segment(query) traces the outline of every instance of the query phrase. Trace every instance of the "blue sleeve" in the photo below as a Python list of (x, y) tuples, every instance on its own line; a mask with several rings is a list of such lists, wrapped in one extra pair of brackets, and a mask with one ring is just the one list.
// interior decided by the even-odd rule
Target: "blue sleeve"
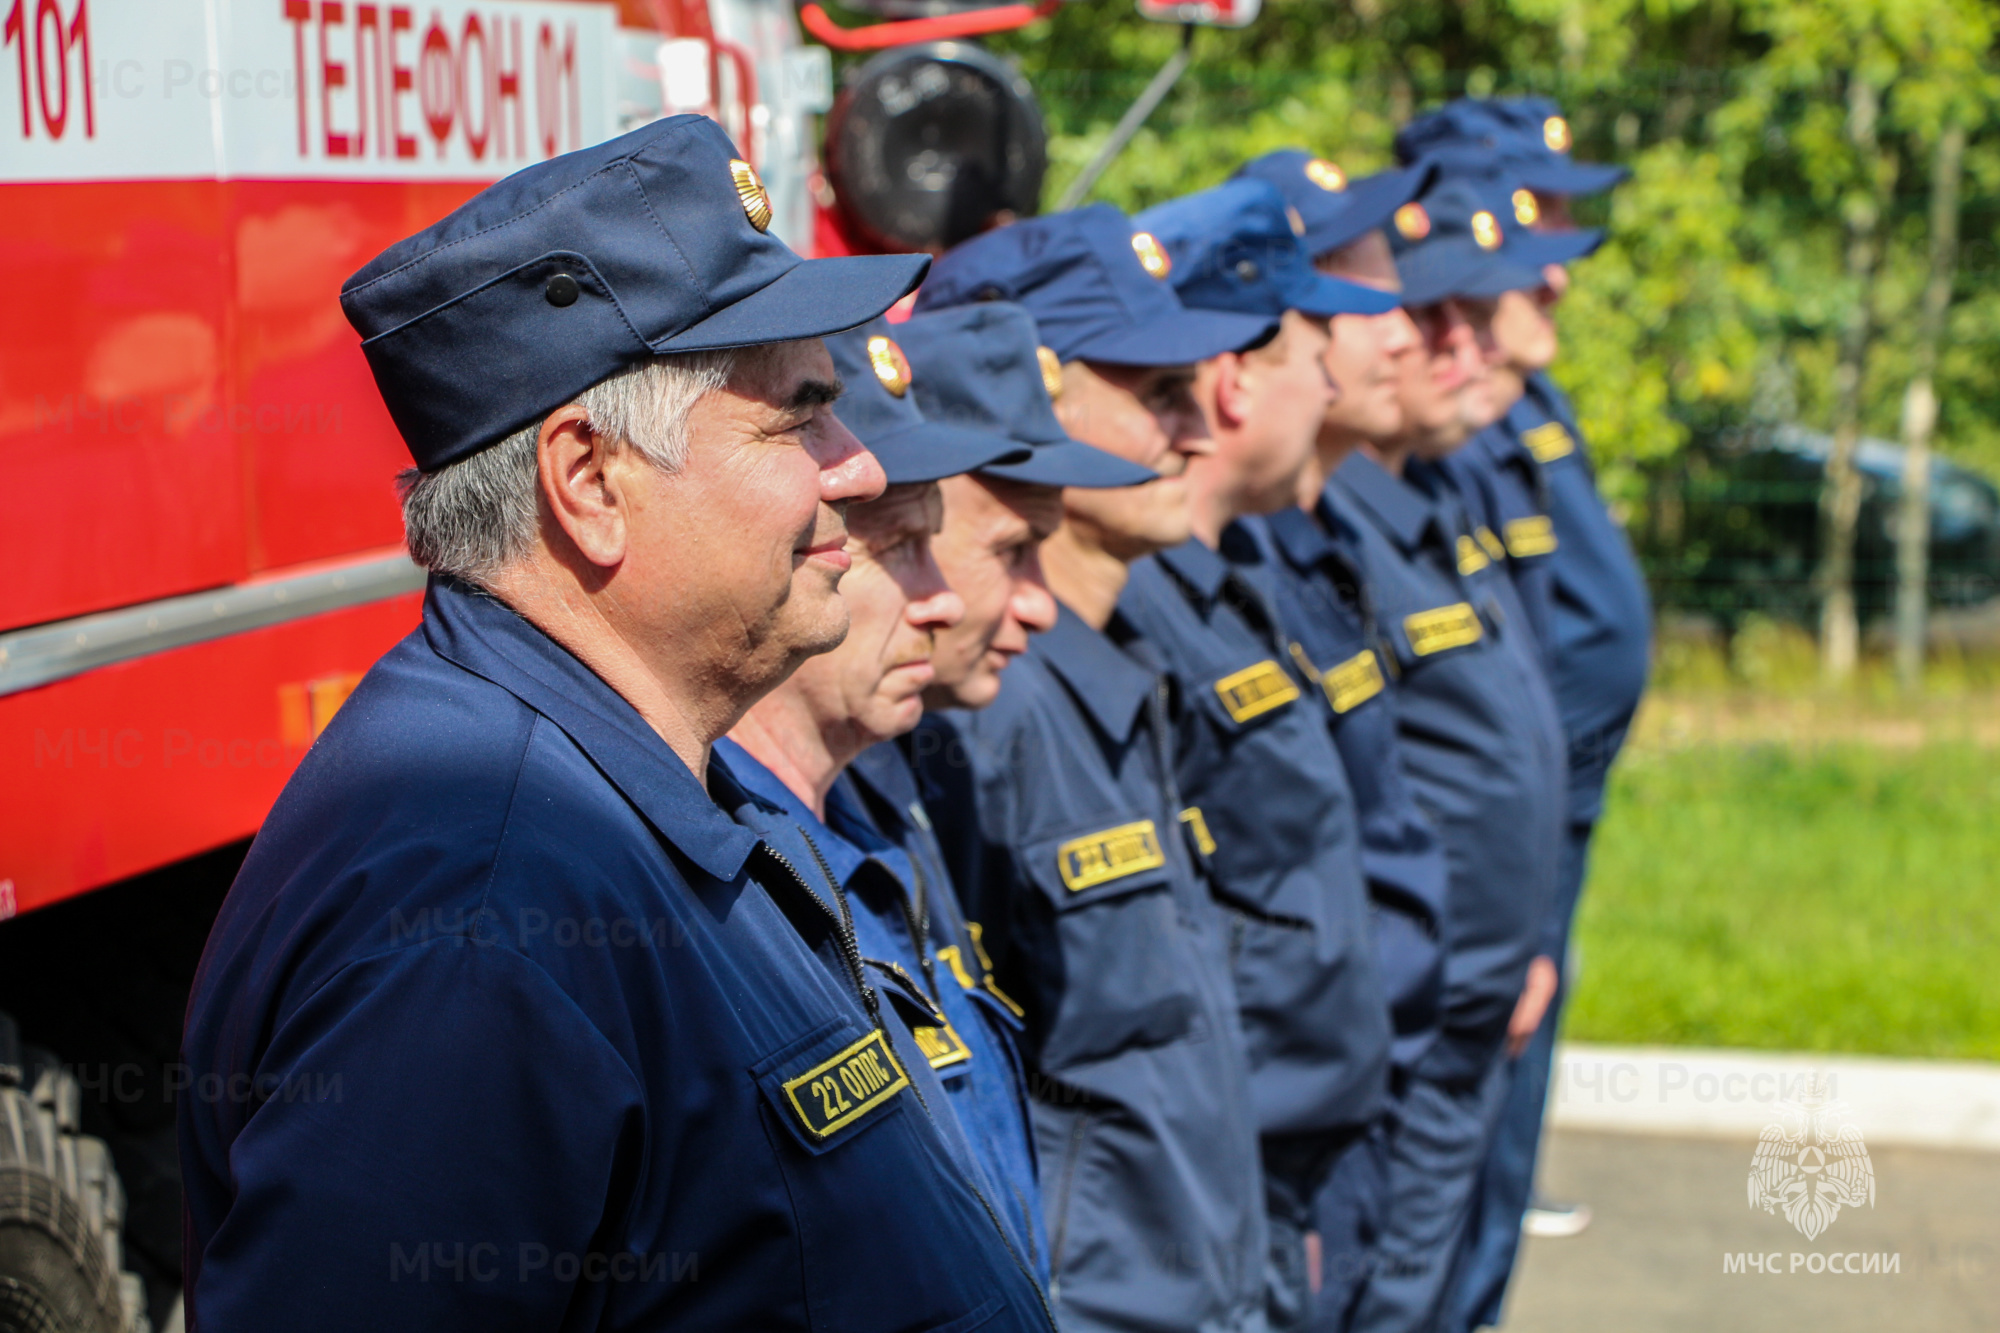
[[(513, 950), (456, 937), (431, 941), (351, 963), (282, 1021), (251, 1080), (254, 1105), (228, 1149), (231, 1197), (198, 1266), (190, 1301), (190, 1328), (214, 1330), (543, 1330), (595, 1326), (604, 1286), (578, 1280), (595, 1237), (615, 1223), (646, 1158), (639, 1084), (623, 1060), (549, 975)], [(181, 1094), (183, 1116), (204, 1117), (200, 1099), (233, 1092), (197, 1082)]]

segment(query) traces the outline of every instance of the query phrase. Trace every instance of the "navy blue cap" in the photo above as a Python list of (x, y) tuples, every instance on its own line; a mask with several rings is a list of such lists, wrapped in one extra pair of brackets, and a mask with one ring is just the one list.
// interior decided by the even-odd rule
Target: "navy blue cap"
[(1371, 231), (1386, 227), (1397, 209), (1419, 196), (1429, 184), (1435, 169), (1428, 163), (1388, 170), (1355, 181), (1333, 161), (1297, 149), (1272, 151), (1239, 167), (1236, 177), (1261, 179), (1275, 186), (1304, 223), (1303, 244), (1314, 258), (1351, 243)]
[(712, 119), (684, 114), (525, 169), (490, 186), (439, 222), (385, 250), (347, 281), (340, 296), (389, 411), (419, 467), (431, 471), (506, 437), (629, 365), (656, 354), (722, 349), (822, 336), (856, 326), (882, 313), (921, 279), (928, 261), (921, 255), (874, 256), (804, 261), (768, 231), (771, 209), (764, 187)]
[(1535, 231), (1534, 224), (1539, 220), (1540, 206), (1533, 191), (1502, 178), (1488, 178), (1476, 183), (1489, 208), (1504, 224), (1511, 215), (1517, 225), (1507, 228), (1505, 250), (1525, 264), (1538, 268), (1550, 263), (1566, 264), (1594, 253), (1607, 237), (1602, 228), (1574, 228), (1557, 231)]
[(1590, 195), (1610, 188), (1631, 175), (1625, 167), (1574, 162), (1570, 155), (1571, 131), (1557, 104), (1546, 98), (1522, 97), (1502, 99), (1460, 99), (1417, 117), (1396, 134), (1395, 147), (1399, 160), (1407, 163), (1428, 160), (1448, 174), (1501, 174), (1535, 192), (1568, 195)]
[(858, 329), (828, 337), (825, 343), (845, 386), (835, 414), (879, 460), (890, 485), (934, 481), (1002, 461), (1019, 462), (1027, 457), (1028, 449), (997, 433), (982, 433), (926, 419), (912, 388), (915, 376), (910, 362), (894, 335), (899, 331), (879, 319)]
[(1023, 307), (1008, 302), (988, 302), (917, 314), (896, 329), (916, 374), (914, 393), (927, 418), (973, 430), (1003, 435), (1031, 450), (1026, 460), (986, 466), (980, 473), (1025, 483), (1092, 488), (1123, 487), (1157, 479), (1154, 471), (1068, 437), (1053, 412), (1052, 395), (1061, 392), (1061, 370), (1053, 352), (1039, 344), (1036, 323)]
[(1541, 265), (1526, 258), (1510, 239), (1529, 235), (1510, 213), (1497, 212), (1481, 187), (1469, 180), (1448, 177), (1421, 199), (1398, 210), (1390, 237), (1407, 307), (1425, 306), (1451, 296), (1489, 299), (1508, 291), (1542, 286)]
[(1170, 279), (1184, 305), (1194, 309), (1221, 310), (1278, 317), (1290, 308), (1314, 316), (1377, 315), (1397, 308), (1398, 295), (1317, 273), (1282, 193), (1263, 180), (1238, 179), (1149, 209), (1133, 220), (1165, 246), (1172, 263)]
[(918, 294), (915, 309), (920, 313), (989, 300), (1014, 301), (1029, 309), (1044, 341), (1062, 361), (1089, 360), (1136, 366), (1183, 365), (1254, 343), (1272, 332), (1274, 320), (1231, 313), (1186, 310), (1168, 282), (1172, 262), (1154, 236), (1138, 230), (1114, 206), (1104, 204), (1025, 220), (977, 236), (939, 257)]

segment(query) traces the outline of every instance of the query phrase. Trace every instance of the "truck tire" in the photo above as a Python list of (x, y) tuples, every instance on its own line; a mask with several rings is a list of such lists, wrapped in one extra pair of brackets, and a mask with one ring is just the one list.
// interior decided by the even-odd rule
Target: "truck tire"
[(78, 1134), (81, 1088), (48, 1052), (21, 1047), (12, 1019), (0, 1013), (0, 1333), (149, 1333), (142, 1283), (122, 1269), (120, 1235), (124, 1212), (123, 1190), (103, 1140)]

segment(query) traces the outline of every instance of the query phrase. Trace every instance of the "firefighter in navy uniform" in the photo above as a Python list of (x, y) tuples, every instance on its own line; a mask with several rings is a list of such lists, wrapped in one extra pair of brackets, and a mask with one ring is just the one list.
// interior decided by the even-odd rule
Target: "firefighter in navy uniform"
[(840, 507), (881, 492), (882, 471), (830, 412), (839, 384), (818, 338), (872, 318), (911, 288), (926, 262), (909, 256), (802, 262), (772, 236), (762, 185), (710, 120), (684, 115), (518, 173), (370, 263), (342, 291), (383, 396), (420, 469), (405, 480), (412, 552), (434, 569), (421, 625), (372, 670), (296, 772), (257, 839), (211, 933), (189, 1008), (183, 1051), (195, 1077), (180, 1101), (191, 1327), (211, 1329), (1050, 1328), (1038, 1286), (1008, 1252), (934, 1109), (920, 1102), (848, 925), (784, 855), (724, 813), (748, 797), (708, 748), (754, 700), (844, 633)]
[[(1148, 210), (1135, 221), (1166, 245), (1176, 292), (1191, 307), (1268, 315), (1282, 321), (1270, 343), (1203, 361), (1195, 388), (1217, 448), (1188, 466), (1194, 538), (1135, 564), (1119, 608), (1166, 660), (1182, 702), (1177, 771), (1187, 825), (1209, 860), (1213, 890), (1231, 925), (1234, 973), (1250, 1055), (1252, 1101), (1258, 1115), (1273, 1247), (1272, 1327), (1301, 1328), (1312, 1313), (1306, 1235), (1314, 1230), (1313, 1201), (1341, 1158), (1369, 1136), (1384, 1109), (1390, 1019), (1373, 948), (1355, 799), (1321, 707), (1278, 624), (1270, 568), (1224, 556), (1240, 518), (1292, 506), (1334, 389), (1324, 364), (1330, 318), (1395, 310), (1396, 295), (1316, 274), (1279, 190), (1264, 181), (1240, 180)], [(1355, 1243), (1336, 1238), (1331, 1247), (1344, 1255)]]
[(946, 1133), (1021, 1264), (1046, 1286), (1046, 1254), (1022, 1084), (1009, 1050), (1011, 1016), (993, 1012), (956, 984), (932, 943), (928, 920), (949, 889), (874, 830), (845, 774), (860, 751), (908, 730), (919, 718), (930, 643), (938, 632), (956, 625), (964, 609), (930, 557), (930, 540), (940, 513), (938, 480), (986, 464), (1026, 455), (1013, 441), (924, 420), (910, 392), (911, 370), (887, 323), (878, 322), (825, 340), (845, 388), (838, 415), (880, 461), (889, 486), (882, 496), (847, 509), (851, 567), (841, 584), (850, 630), (842, 645), (811, 660), (753, 706), (716, 748), (752, 798), (731, 812), (791, 857), (829, 903), (843, 902), (870, 977), (897, 1023), (885, 1025), (924, 1100), (959, 1133)]
[(1372, 1331), (1429, 1329), (1448, 1307), (1453, 1257), (1466, 1227), (1490, 1132), (1506, 1087), (1504, 1046), (1510, 1029), (1538, 999), (1528, 987), (1529, 965), (1555, 888), (1561, 840), (1562, 740), (1539, 651), (1512, 587), (1481, 546), (1450, 483), (1435, 466), (1492, 415), (1489, 375), (1457, 299), (1485, 297), (1541, 280), (1508, 256), (1504, 229), (1471, 188), (1447, 180), (1395, 215), (1397, 274), (1425, 344), (1399, 375), (1406, 419), (1398, 436), (1365, 442), (1332, 473), (1327, 503), (1358, 540), (1375, 613), (1398, 678), (1396, 707), (1405, 765), (1416, 799), (1442, 842), (1449, 870), (1442, 1031), (1412, 1072), (1388, 1146), (1387, 1199), (1377, 1262), (1357, 1305), (1354, 1327)]
[[(1508, 369), (1524, 383), (1516, 401), (1464, 453), (1465, 479), (1495, 503), (1510, 571), (1537, 621), (1568, 748), (1567, 831), (1558, 889), (1540, 950), (1558, 971), (1558, 987), (1543, 1019), (1516, 1065), (1482, 1184), (1482, 1195), (1457, 1298), (1457, 1328), (1498, 1324), (1523, 1225), (1544, 1236), (1572, 1235), (1589, 1222), (1587, 1207), (1535, 1200), (1532, 1185), (1567, 964), (1569, 934), (1584, 878), (1589, 841), (1602, 808), (1604, 784), (1645, 686), (1650, 647), (1650, 608), (1646, 588), (1627, 538), (1600, 498), (1569, 400), (1546, 373), (1555, 351), (1552, 325), (1529, 354), (1510, 353)], [(1575, 232), (1567, 201), (1609, 189), (1627, 176), (1625, 168), (1577, 162), (1570, 157), (1571, 129), (1557, 106), (1544, 98), (1457, 102), (1417, 119), (1398, 136), (1398, 151), (1476, 181), (1554, 252), (1545, 256), (1548, 297), (1559, 297), (1570, 278), (1562, 263), (1593, 248), (1598, 234)]]
[(1172, 763), (1172, 697), (1155, 650), (1115, 608), (1131, 560), (1188, 538), (1184, 462), (1209, 446), (1189, 390), (1196, 361), (1264, 338), (1270, 318), (1184, 309), (1166, 279), (1170, 263), (1156, 240), (1107, 205), (1018, 223), (964, 244), (940, 259), (917, 301), (917, 313), (998, 300), (1026, 305), (1055, 360), (1056, 415), (1071, 436), (1163, 474), (1139, 486), (1064, 492), (1064, 523), (1041, 549), (1043, 569), (1060, 605), (1056, 625), (1035, 639), (989, 708), (927, 715), (915, 740), (929, 812), (937, 822), (970, 915), (982, 922), (999, 984), (1023, 1006), (1058, 1318), (1065, 1330), (1252, 1330), (1264, 1328), (1267, 1244), (1256, 1135), (1222, 921), (1182, 825)]
[[(1320, 1283), (1311, 1328), (1331, 1333), (1345, 1328), (1376, 1259), (1384, 1200), (1387, 1149), (1412, 1072), (1439, 1034), (1447, 873), (1443, 851), (1405, 772), (1395, 708), (1393, 667), (1362, 565), (1358, 537), (1330, 507), (1323, 483), (1362, 441), (1398, 437), (1406, 421), (1398, 384), (1399, 367), (1421, 350), (1416, 327), (1401, 306), (1380, 315), (1334, 315), (1325, 366), (1340, 392), (1325, 413), (1295, 507), (1239, 521), (1224, 540), (1223, 552), (1269, 569), (1289, 655), (1313, 685), (1337, 746), (1356, 802), (1376, 950), (1392, 1027), (1389, 1110), (1372, 1135), (1341, 1156), (1314, 1204), (1321, 1251)], [(1384, 227), (1421, 192), (1433, 173), (1427, 168), (1400, 169), (1352, 181), (1337, 163), (1302, 150), (1281, 150), (1246, 163), (1237, 175), (1268, 181), (1279, 189), (1303, 224), (1302, 241), (1322, 271), (1393, 294), (1401, 290)]]
[[(932, 543), (933, 558), (964, 609), (958, 622), (936, 626), (929, 639), (932, 680), (922, 695), (926, 707), (983, 708), (996, 697), (1007, 665), (1026, 649), (1030, 635), (1053, 627), (1057, 610), (1040, 572), (1038, 546), (1061, 522), (1061, 485), (1124, 485), (1150, 474), (1125, 460), (1068, 440), (1057, 427), (1042, 376), (1033, 319), (1017, 305), (992, 302), (913, 317), (893, 330), (910, 367), (910, 398), (934, 423), (1009, 440), (1023, 455), (940, 480), (944, 519)], [(884, 740), (858, 754), (833, 792), (857, 842), (868, 839), (905, 859), (922, 890), (912, 901), (911, 930), (928, 936), (931, 971), (945, 1001), (956, 987), (964, 1005), (996, 1029), (992, 1052), (961, 1060), (945, 1045), (936, 1056), (948, 1085), (969, 1094), (957, 1100), (984, 1124), (967, 1130), (1001, 1140), (1008, 1149), (995, 1171), (1009, 1206), (1033, 1213), (1026, 1229), (1038, 1246), (1036, 1261), (1046, 1283), (1049, 1252), (1031, 1141), (1012, 1151), (1028, 1115), (1025, 1073), (1018, 1047), (1023, 1009), (993, 977), (981, 923), (963, 913), (942, 847), (901, 743)]]

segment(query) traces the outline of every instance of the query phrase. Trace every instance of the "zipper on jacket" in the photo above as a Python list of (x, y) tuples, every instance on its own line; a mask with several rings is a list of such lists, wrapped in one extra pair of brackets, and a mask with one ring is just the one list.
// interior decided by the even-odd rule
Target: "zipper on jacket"
[[(862, 979), (862, 961), (853, 933), (851, 912), (845, 892), (810, 833), (800, 827), (799, 833), (812, 853), (838, 904), (843, 948), (850, 961), (850, 967), (862, 989), (865, 1003), (876, 1026), (893, 1047), (880, 1013), (877, 995)], [(1052, 1333), (1056, 1326), (1053, 1311), (1034, 1274), (1017, 1253), (997, 1212), (974, 1180), (962, 1177), (962, 1182), (980, 1204), (1007, 1253), (1038, 1298)], [(927, 1117), (936, 1119), (918, 1081), (911, 1078), (909, 1086)], [(800, 882), (805, 887), (796, 869), (780, 854), (774, 852)]]
[[(803, 892), (833, 921), (842, 957), (857, 993), (875, 1026), (881, 1028), (878, 996), (866, 982), (861, 957), (853, 935), (851, 920), (846, 914), (846, 905), (837, 884), (828, 876), (841, 909), (837, 914), (821, 900), (789, 858), (766, 842), (762, 845), (770, 857), (788, 872)], [(813, 846), (814, 855), (818, 857), (818, 849)]]

